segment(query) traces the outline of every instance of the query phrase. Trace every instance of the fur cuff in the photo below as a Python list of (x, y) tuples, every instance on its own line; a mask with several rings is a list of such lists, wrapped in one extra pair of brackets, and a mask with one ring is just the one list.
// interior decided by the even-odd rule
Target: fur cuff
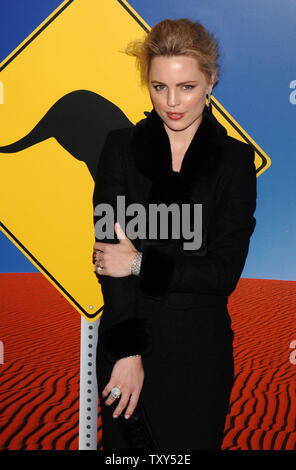
[(140, 275), (139, 287), (144, 294), (155, 296), (164, 296), (168, 294), (168, 290), (172, 277), (175, 260), (174, 254), (171, 246), (160, 245), (162, 246), (146, 246), (143, 252)]
[(103, 353), (107, 359), (113, 362), (125, 357), (138, 354), (142, 355), (149, 351), (151, 344), (151, 334), (146, 319), (132, 318), (116, 324), (104, 332), (100, 336), (100, 343)]

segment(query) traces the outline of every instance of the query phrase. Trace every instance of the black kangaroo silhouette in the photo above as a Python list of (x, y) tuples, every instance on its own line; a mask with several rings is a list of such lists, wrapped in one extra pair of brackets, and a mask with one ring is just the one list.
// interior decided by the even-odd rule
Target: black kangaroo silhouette
[[(0, 153), (14, 153), (28, 148), (51, 137), (55, 138), (59, 144), (75, 158), (81, 161), (84, 161), (94, 181), (96, 176), (97, 166), (101, 152), (107, 133), (113, 129), (134, 126), (131, 122), (117, 106), (97, 93), (87, 90), (75, 90), (61, 97), (47, 112), (31, 131), (26, 135), (17, 141), (8, 145), (0, 146)], [(102, 307), (96, 312), (90, 314), (80, 307), (90, 319), (101, 311)], [(55, 280), (65, 293), (67, 291)], [(75, 301), (68, 292), (66, 293)], [(145, 116), (150, 113), (144, 112)]]
[(59, 144), (75, 158), (85, 162), (94, 180), (99, 158), (107, 133), (111, 130), (118, 128), (128, 127), (133, 125), (121, 110), (111, 102), (100, 95), (94, 92), (86, 90), (76, 90), (65, 95), (56, 102), (29, 133), (16, 142), (4, 146), (0, 146), (0, 153), (15, 153), (30, 147), (51, 137), (55, 138)]

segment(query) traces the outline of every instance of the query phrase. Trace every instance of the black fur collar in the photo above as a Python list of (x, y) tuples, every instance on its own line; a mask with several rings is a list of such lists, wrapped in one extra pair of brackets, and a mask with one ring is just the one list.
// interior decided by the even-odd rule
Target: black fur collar
[[(169, 187), (175, 192), (178, 186), (183, 195), (188, 191), (197, 178), (211, 174), (217, 165), (222, 146), (227, 134), (226, 130), (209, 111), (206, 104), (203, 111), (203, 119), (195, 134), (185, 155), (182, 164), (180, 173), (174, 172), (172, 168), (171, 150), (168, 136), (165, 130), (163, 123), (154, 108), (145, 119), (138, 122), (133, 131), (132, 146), (136, 166), (138, 170), (156, 184), (166, 185), (166, 194)], [(163, 197), (166, 198), (164, 193)]]
[[(206, 105), (203, 111), (203, 119), (195, 134), (183, 159), (180, 173), (174, 172), (172, 166), (170, 143), (162, 121), (154, 109), (150, 113), (147, 118), (142, 120), (133, 128), (132, 145), (132, 152), (136, 168), (151, 181), (147, 204), (158, 204), (163, 203), (168, 205), (172, 203), (183, 204), (190, 204), (192, 211), (194, 203), (204, 203), (209, 189), (208, 179), (219, 166), (219, 159), (227, 134), (226, 130), (208, 110)], [(174, 253), (179, 242), (175, 240), (168, 241), (160, 239), (159, 233), (156, 239), (146, 239), (140, 241), (140, 251), (145, 245), (149, 248), (144, 252), (149, 256), (143, 256), (142, 263), (146, 266), (142, 278), (142, 290), (145, 291), (145, 285), (150, 283), (149, 276), (155, 277), (153, 264), (160, 256), (161, 262), (157, 264), (159, 270), (161, 263), (165, 272), (170, 271), (172, 255), (165, 254), (165, 249)], [(202, 245), (198, 250), (189, 250), (188, 255), (204, 256), (207, 252), (207, 223), (203, 210), (202, 237)], [(182, 244), (184, 240), (181, 236), (180, 248), (183, 252)], [(161, 287), (164, 281), (159, 278), (158, 283)], [(146, 225), (149, 229), (149, 219), (147, 215)], [(171, 225), (169, 225), (169, 233), (171, 233)], [(180, 232), (181, 234), (182, 221), (181, 221)], [(164, 277), (161, 273), (160, 278)]]

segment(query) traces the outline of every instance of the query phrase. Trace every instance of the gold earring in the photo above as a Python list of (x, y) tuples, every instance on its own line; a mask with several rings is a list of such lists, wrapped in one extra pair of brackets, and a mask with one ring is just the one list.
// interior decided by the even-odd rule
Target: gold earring
[(211, 92), (209, 94), (208, 92), (206, 96), (207, 96), (208, 104), (207, 108), (208, 107), (209, 114), (210, 112), (212, 115), (212, 109), (211, 96)]

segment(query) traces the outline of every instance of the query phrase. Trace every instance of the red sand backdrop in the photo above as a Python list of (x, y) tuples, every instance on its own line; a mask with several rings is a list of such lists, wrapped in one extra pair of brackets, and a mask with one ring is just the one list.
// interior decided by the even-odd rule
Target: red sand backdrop
[[(58, 291), (39, 273), (0, 274), (0, 322), (0, 338), (4, 346), (4, 363), (0, 365), (0, 449), (55, 450), (73, 450), (78, 448), (79, 414), (80, 316)], [(290, 343), (296, 339), (296, 329), (294, 321), (296, 308), (296, 281), (241, 279), (236, 290), (229, 299), (229, 310), (235, 335), (234, 347), (236, 380), (232, 393), (229, 414), (226, 422), (223, 449), (238, 450), (296, 450), (296, 365), (290, 361)], [(98, 423), (98, 448), (101, 448), (101, 422), (99, 418)]]

